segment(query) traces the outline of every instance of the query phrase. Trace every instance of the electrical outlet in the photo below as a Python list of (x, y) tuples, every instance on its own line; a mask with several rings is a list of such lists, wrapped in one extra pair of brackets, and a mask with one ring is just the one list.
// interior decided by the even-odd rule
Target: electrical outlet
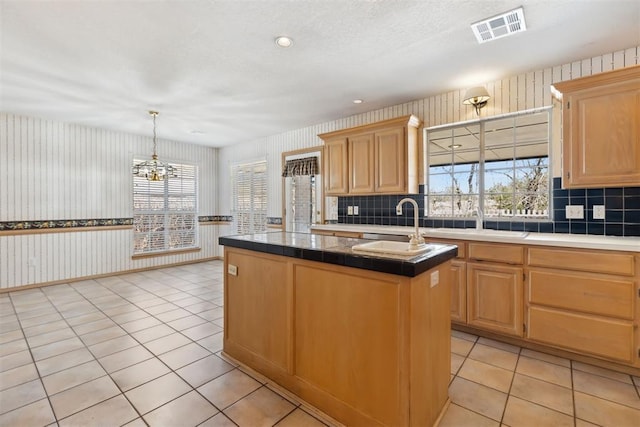
[(357, 206), (353, 206), (353, 214), (355, 215), (359, 215), (359, 207)]
[(400, 205), (396, 206), (396, 214), (398, 215), (402, 215), (403, 213), (402, 207), (403, 206)]
[(439, 271), (437, 270), (431, 273), (430, 287), (434, 287), (439, 284)]
[(347, 215), (353, 215), (353, 206), (348, 206), (347, 209)]
[(238, 267), (235, 265), (229, 264), (228, 267), (228, 274), (232, 275), (233, 276), (237, 276), (238, 271)]
[(594, 205), (593, 208), (593, 219), (605, 219), (605, 206), (603, 205)]
[(584, 219), (584, 206), (582, 205), (568, 205), (565, 207), (566, 217), (568, 219)]

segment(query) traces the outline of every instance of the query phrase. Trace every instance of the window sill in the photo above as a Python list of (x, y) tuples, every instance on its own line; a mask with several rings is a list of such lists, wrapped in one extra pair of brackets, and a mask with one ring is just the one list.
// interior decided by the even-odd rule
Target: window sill
[(198, 247), (193, 248), (174, 250), (162, 251), (136, 254), (132, 255), (132, 260), (150, 258), (163, 256), (174, 255), (179, 255), (187, 253), (198, 252), (202, 249)]

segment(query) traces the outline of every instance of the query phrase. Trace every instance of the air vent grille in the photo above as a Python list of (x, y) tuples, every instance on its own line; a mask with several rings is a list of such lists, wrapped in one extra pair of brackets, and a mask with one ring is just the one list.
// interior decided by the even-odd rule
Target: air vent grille
[(483, 43), (503, 37), (519, 32), (525, 31), (526, 27), (523, 9), (519, 8), (488, 19), (474, 23), (471, 26), (478, 43)]

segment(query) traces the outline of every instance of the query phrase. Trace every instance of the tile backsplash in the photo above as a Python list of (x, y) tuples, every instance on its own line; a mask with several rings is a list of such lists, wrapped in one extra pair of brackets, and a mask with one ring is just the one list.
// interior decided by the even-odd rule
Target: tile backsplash
[[(484, 228), (492, 229), (518, 231), (626, 236), (640, 236), (640, 186), (630, 187), (578, 189), (565, 190), (561, 188), (561, 178), (553, 178), (553, 219), (548, 221), (529, 220), (525, 221), (484, 220)], [(403, 215), (396, 215), (395, 206), (403, 197), (410, 197), (417, 201), (420, 212), (420, 227), (475, 228), (475, 219), (438, 219), (424, 218), (424, 186), (420, 185), (420, 194), (408, 195), (382, 195), (338, 197), (338, 223), (407, 226), (413, 226), (413, 208), (411, 204), (403, 204)], [(584, 219), (566, 219), (565, 210), (566, 205), (584, 205)], [(593, 219), (593, 205), (605, 205), (605, 219)], [(358, 206), (358, 215), (348, 215), (348, 206)]]

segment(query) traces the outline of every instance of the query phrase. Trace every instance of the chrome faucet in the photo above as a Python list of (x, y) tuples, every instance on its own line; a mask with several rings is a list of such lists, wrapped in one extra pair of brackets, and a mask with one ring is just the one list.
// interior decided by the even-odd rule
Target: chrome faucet
[(404, 198), (399, 201), (396, 207), (396, 214), (401, 216), (402, 212), (402, 207), (403, 203), (408, 202), (413, 204), (414, 210), (414, 219), (415, 233), (408, 236), (410, 239), (410, 247), (415, 248), (425, 244), (423, 237), (419, 234), (419, 208), (417, 203), (414, 199), (410, 198)]
[(477, 209), (476, 224), (476, 230), (482, 230), (483, 228), (483, 211), (479, 208)]

